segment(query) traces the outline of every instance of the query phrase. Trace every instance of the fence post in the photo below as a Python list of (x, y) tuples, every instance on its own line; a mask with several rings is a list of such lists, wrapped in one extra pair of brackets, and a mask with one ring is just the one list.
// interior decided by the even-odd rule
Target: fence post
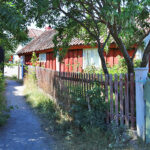
[(24, 64), (25, 60), (24, 56), (21, 56), (21, 73), (22, 77), (21, 75), (22, 81), (24, 77)]
[(20, 64), (18, 64), (18, 79), (20, 79)]
[(143, 139), (145, 142), (145, 107), (144, 94), (143, 85), (145, 84), (148, 72), (148, 68), (136, 68), (135, 71), (135, 75), (136, 91), (136, 123), (137, 131), (137, 135)]

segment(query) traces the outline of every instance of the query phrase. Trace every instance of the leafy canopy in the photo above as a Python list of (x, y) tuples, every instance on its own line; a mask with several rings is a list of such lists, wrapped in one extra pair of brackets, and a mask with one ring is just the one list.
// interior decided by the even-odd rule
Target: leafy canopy
[[(32, 20), (36, 21), (38, 26), (45, 26), (46, 23), (57, 29), (58, 33), (54, 40), (55, 44), (55, 49), (57, 52), (59, 47), (63, 47), (63, 49), (60, 53), (63, 57), (67, 51), (68, 45), (72, 38), (77, 37), (81, 38), (87, 42), (98, 43), (98, 50), (102, 63), (103, 68), (107, 74), (105, 59), (104, 61), (103, 51), (108, 42), (109, 43), (112, 42), (111, 36), (117, 44), (123, 55), (126, 61), (128, 68), (132, 73), (133, 69), (133, 61), (128, 54), (127, 50), (135, 44), (139, 47), (143, 44), (143, 40), (150, 32), (149, 14), (150, 10), (150, 0), (68, 0), (35, 0), (25, 2), (22, 8), (24, 13), (28, 17)], [(103, 42), (103, 47), (100, 48), (100, 42)], [(21, 1), (23, 2), (23, 0), (18, 0)], [(133, 59), (135, 55), (134, 53)]]
[(7, 51), (13, 50), (15, 49), (17, 44), (22, 41), (27, 40), (26, 29), (26, 22), (25, 17), (21, 14), (21, 10), (17, 9), (15, 3), (10, 0), (5, 0), (7, 1), (1, 0), (0, 1), (0, 46)]
[[(26, 7), (29, 5), (27, 13), (36, 21), (38, 26), (42, 26), (46, 24), (51, 24), (62, 33), (66, 33), (66, 32), (71, 30), (70, 34), (73, 36), (76, 36), (76, 34), (83, 36), (83, 30), (88, 32), (91, 36), (90, 38), (86, 34), (85, 40), (89, 39), (95, 40), (96, 36), (108, 35), (107, 34), (109, 28), (110, 30), (110, 26), (116, 26), (113, 30), (117, 30), (119, 35), (125, 43), (127, 47), (132, 45), (139, 41), (139, 37), (140, 38), (149, 32), (150, 25), (148, 21), (150, 9), (150, 0), (75, 0), (46, 0), (34, 0), (30, 2), (29, 1)], [(103, 25), (104, 23), (105, 27), (102, 27)], [(32, 11), (32, 16), (31, 14)], [(85, 36), (85, 31), (84, 34)]]

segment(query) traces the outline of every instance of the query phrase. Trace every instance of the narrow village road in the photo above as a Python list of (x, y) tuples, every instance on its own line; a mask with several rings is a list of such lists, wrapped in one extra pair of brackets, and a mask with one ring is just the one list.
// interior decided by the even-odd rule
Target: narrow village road
[(52, 146), (54, 143), (52, 139), (48, 134), (43, 131), (40, 125), (40, 121), (39, 119), (30, 108), (26, 103), (23, 94), (23, 86), (15, 81), (11, 80), (7, 80), (6, 95), (8, 106), (12, 106), (15, 108), (10, 111), (10, 117), (6, 125), (5, 125), (1, 128), (0, 129), (0, 150), (52, 150)]

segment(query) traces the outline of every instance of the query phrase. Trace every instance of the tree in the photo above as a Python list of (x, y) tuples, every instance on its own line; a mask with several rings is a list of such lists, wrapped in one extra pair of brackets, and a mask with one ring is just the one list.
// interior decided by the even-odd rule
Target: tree
[(3, 51), (2, 47), (0, 47), (0, 69), (2, 72), (3, 74), (4, 72), (4, 64), (3, 66), (4, 60), (4, 49)]
[[(26, 40), (27, 40), (26, 29), (26, 22), (25, 18), (21, 13), (21, 11), (16, 8), (16, 5), (9, 0), (3, 1), (5, 0), (0, 0), (0, 52), (6, 51), (4, 52), (6, 53), (9, 51), (13, 51), (16, 47), (18, 43), (23, 41)], [(4, 54), (2, 55), (1, 53), (0, 62), (0, 63), (4, 64)], [(3, 69), (2, 70), (3, 72)]]
[[(42, 0), (44, 1), (36, 0), (31, 1), (33, 2), (28, 2), (28, 11), (26, 11), (26, 14), (30, 14), (34, 20), (38, 23), (36, 24), (40, 26), (44, 24), (52, 24), (59, 31), (54, 41), (56, 46), (60, 47), (60, 44), (65, 47), (64, 52), (68, 46), (68, 42), (74, 37), (78, 35), (81, 37), (89, 37), (93, 41), (97, 43), (98, 49), (99, 54), (101, 59), (103, 69), (106, 75), (108, 73), (103, 53), (105, 47), (109, 40), (110, 36), (112, 36), (122, 53), (127, 65), (129, 73), (134, 72), (133, 60), (138, 49), (143, 43), (143, 39), (150, 33), (149, 12), (150, 0), (68, 0)], [(141, 66), (145, 66), (147, 63), (147, 57), (150, 51), (149, 47), (150, 41), (145, 49), (141, 65)], [(128, 49), (132, 47), (136, 43), (136, 48), (135, 52), (131, 58), (128, 53)], [(103, 45), (100, 44), (103, 38)], [(58, 42), (60, 38), (61, 42)]]

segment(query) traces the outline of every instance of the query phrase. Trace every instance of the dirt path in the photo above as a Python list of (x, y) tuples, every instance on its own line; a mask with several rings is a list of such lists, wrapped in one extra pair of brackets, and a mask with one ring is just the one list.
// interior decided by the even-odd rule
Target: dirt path
[(16, 82), (17, 81), (8, 80), (7, 83), (6, 92), (6, 96), (8, 104), (8, 106), (13, 106), (14, 108), (10, 113), (10, 118), (7, 123), (4, 127), (0, 128), (0, 150), (52, 150), (52, 146), (54, 143), (50, 136), (41, 129), (40, 122), (39, 118), (36, 116), (26, 103), (23, 94), (23, 86)]

